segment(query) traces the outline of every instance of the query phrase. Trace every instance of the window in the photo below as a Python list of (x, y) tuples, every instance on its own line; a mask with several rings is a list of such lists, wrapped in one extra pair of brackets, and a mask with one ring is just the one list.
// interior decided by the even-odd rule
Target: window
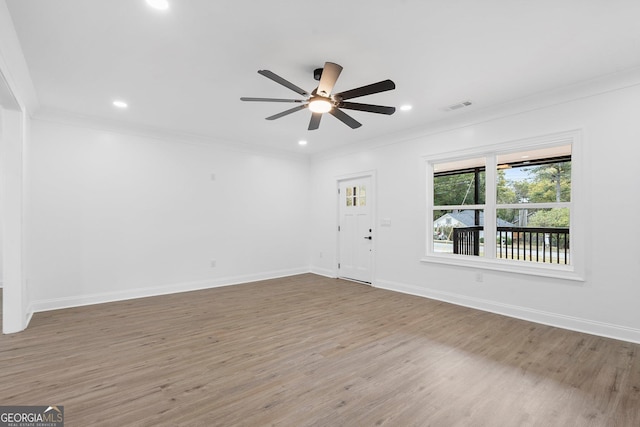
[(574, 146), (579, 133), (575, 132), (493, 146), (481, 152), (464, 152), (452, 157), (427, 157), (427, 223), (433, 226), (427, 234), (427, 247), (425, 261), (431, 261), (504, 270), (522, 271), (530, 273), (580, 279), (576, 273), (575, 228), (571, 221), (575, 211), (573, 197), (575, 182)]
[(346, 190), (346, 206), (351, 207), (366, 206), (366, 188), (363, 184), (359, 186), (347, 187)]
[[(434, 164), (433, 185), (433, 207), (432, 216), (434, 231), (433, 251), (443, 253), (456, 253), (483, 256), (483, 247), (480, 243), (483, 236), (482, 224), (486, 190), (485, 165), (485, 158), (479, 157), (449, 162)], [(462, 228), (470, 232), (464, 235), (460, 234)], [(465, 244), (454, 245), (453, 240)]]

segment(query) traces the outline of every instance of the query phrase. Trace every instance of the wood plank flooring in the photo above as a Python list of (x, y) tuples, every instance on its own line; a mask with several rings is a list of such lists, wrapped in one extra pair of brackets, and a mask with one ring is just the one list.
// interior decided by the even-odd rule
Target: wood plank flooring
[(340, 280), (307, 274), (293, 277), (200, 291), (35, 314), (28, 329), (18, 334), (0, 336), (0, 405), (64, 405), (67, 426), (568, 426), (640, 426), (640, 345), (577, 333)]

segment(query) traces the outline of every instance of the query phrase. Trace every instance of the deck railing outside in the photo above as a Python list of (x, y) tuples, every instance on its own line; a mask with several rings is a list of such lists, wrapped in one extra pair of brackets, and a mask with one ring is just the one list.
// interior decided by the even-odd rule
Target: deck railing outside
[[(536, 262), (564, 264), (570, 264), (570, 249), (569, 228), (547, 227), (497, 227), (496, 246), (496, 257), (503, 259), (512, 259)], [(453, 228), (453, 254), (480, 255), (481, 238), (480, 234), (484, 226)]]

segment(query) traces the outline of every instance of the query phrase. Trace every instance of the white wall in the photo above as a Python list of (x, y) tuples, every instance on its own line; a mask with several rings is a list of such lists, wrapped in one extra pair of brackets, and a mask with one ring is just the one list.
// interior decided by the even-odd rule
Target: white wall
[[(640, 85), (630, 87), (530, 111), (440, 131), (425, 132), (404, 140), (391, 140), (374, 148), (361, 148), (352, 152), (335, 152), (317, 156), (312, 160), (311, 177), (314, 196), (311, 202), (312, 221), (311, 254), (312, 270), (326, 275), (334, 275), (336, 259), (336, 207), (335, 184), (337, 176), (367, 170), (375, 170), (377, 175), (377, 217), (374, 285), (400, 291), (444, 300), (563, 327), (640, 342), (640, 262), (640, 240), (632, 231), (613, 232), (615, 211), (630, 215), (627, 225), (634, 226), (640, 207), (637, 149), (640, 142)], [(581, 204), (575, 208), (588, 233), (586, 248), (586, 281), (579, 282), (501, 272), (484, 271), (482, 284), (475, 281), (476, 270), (419, 262), (425, 251), (425, 182), (422, 156), (489, 145), (575, 129), (582, 129), (583, 178), (584, 190)], [(391, 227), (378, 226), (381, 218), (391, 219)]]
[(308, 162), (306, 158), (246, 151), (220, 144), (190, 143), (104, 130), (81, 124), (65, 124), (38, 119), (32, 121), (32, 136), (30, 154), (28, 256), (29, 297), (34, 311), (148, 295), (202, 288), (299, 273), (308, 271)]

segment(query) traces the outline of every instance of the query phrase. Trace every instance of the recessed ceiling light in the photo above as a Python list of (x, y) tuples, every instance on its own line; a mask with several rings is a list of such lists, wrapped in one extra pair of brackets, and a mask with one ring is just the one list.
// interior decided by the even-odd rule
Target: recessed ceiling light
[(302, 140), (298, 141), (298, 143), (300, 146), (304, 146), (307, 145), (308, 142), (305, 140)]
[(169, 4), (168, 0), (146, 0), (147, 4), (151, 7), (158, 10), (166, 10), (169, 8)]
[(401, 111), (410, 111), (412, 108), (412, 106), (410, 105), (402, 105), (400, 108)]
[(113, 104), (115, 107), (123, 109), (128, 107), (128, 104), (125, 102), (121, 100), (115, 100), (114, 99)]

